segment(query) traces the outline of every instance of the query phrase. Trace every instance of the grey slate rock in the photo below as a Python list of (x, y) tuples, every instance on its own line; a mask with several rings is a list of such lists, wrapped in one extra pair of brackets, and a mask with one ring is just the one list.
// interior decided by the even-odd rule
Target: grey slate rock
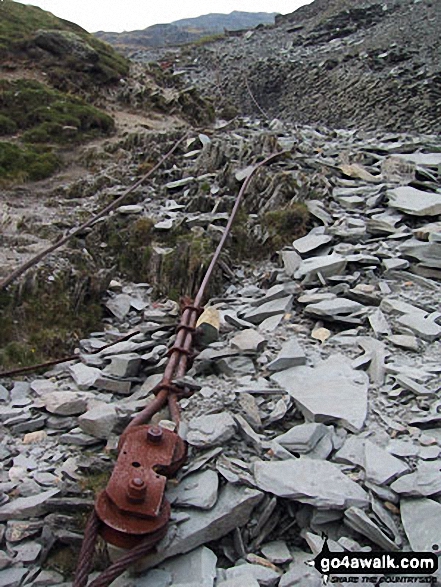
[(237, 349), (242, 352), (247, 352), (256, 353), (262, 351), (266, 343), (266, 339), (260, 333), (253, 329), (246, 329), (236, 335), (231, 339), (230, 344), (232, 347)]
[(104, 368), (103, 373), (105, 374), (117, 378), (136, 377), (138, 373), (141, 362), (141, 359), (137, 353), (124, 353), (114, 356), (109, 356), (111, 363)]
[(264, 557), (274, 564), (278, 565), (287, 563), (292, 560), (292, 556), (290, 551), (285, 541), (281, 540), (271, 542), (267, 543), (261, 547), (261, 551)]
[(216, 587), (260, 587), (258, 581), (250, 574), (248, 575), (241, 575), (234, 578), (216, 583)]
[(332, 355), (327, 360), (320, 363), (314, 368), (304, 366), (296, 367), (272, 375), (271, 379), (281, 387), (287, 390), (303, 413), (306, 420), (325, 423), (336, 422), (350, 431), (357, 432), (362, 429), (367, 415), (367, 399), (368, 379), (365, 373), (356, 371), (351, 367), (349, 361), (341, 355)]
[(28, 497), (19, 497), (1, 506), (0, 507), (0, 521), (28, 519), (39, 515), (44, 512), (44, 506), (47, 501), (59, 493), (61, 489), (50, 489), (50, 490)]
[(96, 381), (102, 374), (101, 370), (94, 367), (90, 367), (82, 363), (78, 363), (69, 367), (69, 371), (72, 377), (80, 390), (86, 390), (94, 386)]
[(289, 431), (275, 438), (278, 443), (293, 453), (298, 452), (302, 454), (307, 453), (312, 450), (323, 437), (328, 433), (328, 429), (324, 424), (316, 423), (309, 423), (292, 427)]
[(200, 447), (208, 447), (220, 445), (227, 441), (235, 434), (236, 426), (234, 419), (229, 412), (223, 412), (218, 414), (213, 414), (194, 418), (190, 421), (187, 436), (187, 442), (193, 446)]
[(345, 512), (344, 521), (350, 528), (363, 535), (383, 549), (389, 551), (398, 551), (399, 549), (398, 545), (388, 538), (384, 533), (367, 515), (364, 511), (356, 507), (350, 507)]
[(427, 462), (423, 462), (418, 465), (416, 470), (412, 473), (404, 475), (391, 484), (391, 489), (402, 496), (411, 497), (428, 497), (441, 494), (441, 473), (439, 463)]
[(388, 191), (389, 202), (389, 206), (415, 216), (436, 216), (441, 214), (441, 194), (435, 193), (431, 193), (408, 186), (401, 186)]
[(333, 298), (335, 299), (326, 300), (313, 304), (309, 304), (304, 308), (304, 312), (318, 317), (331, 318), (336, 318), (353, 314), (365, 309), (363, 305), (355, 301), (344, 298)]
[(420, 499), (408, 499), (406, 498), (401, 500), (400, 505), (401, 520), (412, 550), (416, 552), (433, 552), (432, 547), (437, 544), (440, 546), (440, 532), (441, 504), (433, 500), (424, 498)]
[(238, 377), (246, 375), (253, 375), (255, 372), (255, 367), (252, 359), (246, 356), (233, 356), (231, 357), (220, 358), (217, 362), (217, 367), (220, 372), (230, 377)]
[(15, 567), (11, 567), (11, 568), (0, 571), (0, 587), (19, 587), (26, 576), (29, 572), (28, 568)]
[(237, 527), (241, 527), (249, 521), (253, 508), (263, 499), (263, 494), (259, 491), (241, 486), (236, 487), (228, 484), (221, 491), (216, 504), (211, 510), (203, 511), (194, 511), (188, 519), (182, 522), (176, 527), (170, 526), (166, 537), (159, 543), (156, 553), (148, 556), (136, 566), (139, 570), (153, 567), (169, 557), (188, 552), (207, 542), (215, 541), (227, 534)]
[(88, 410), (78, 418), (78, 424), (82, 431), (85, 433), (100, 439), (107, 439), (110, 435), (117, 421), (117, 412), (115, 406), (113, 405), (102, 402), (96, 402), (91, 409)]
[(309, 234), (294, 241), (293, 244), (294, 249), (301, 255), (306, 255), (311, 252), (322, 246), (331, 242), (333, 237), (329, 235), (312, 233), (314, 232), (312, 230)]
[(385, 450), (368, 440), (366, 440), (364, 450), (364, 466), (366, 474), (366, 478), (372, 482), (379, 485), (386, 484), (409, 471), (408, 466), (397, 458), (391, 455)]
[(245, 313), (244, 318), (247, 321), (254, 324), (259, 324), (268, 318), (281, 314), (283, 315), (291, 309), (292, 305), (292, 295), (265, 303), (258, 307), (252, 309)]
[(215, 505), (218, 495), (219, 480), (218, 475), (215, 471), (207, 470), (188, 475), (181, 481), (177, 487), (173, 487), (167, 490), (167, 498), (171, 504), (178, 506), (194, 507), (200, 509), (210, 509)]
[(172, 578), (171, 573), (161, 569), (153, 569), (145, 573), (136, 577), (136, 587), (169, 587), (172, 582)]
[(280, 351), (275, 360), (274, 360), (267, 365), (267, 369), (272, 372), (282, 371), (297, 366), (306, 364), (306, 356), (302, 348), (294, 336), (284, 343)]
[(315, 257), (303, 260), (299, 268), (294, 274), (294, 279), (303, 279), (306, 284), (312, 283), (318, 280), (318, 273), (320, 273), (324, 278), (335, 275), (339, 275), (343, 273), (346, 267), (347, 262), (344, 257), (335, 253), (329, 255)]
[(242, 577), (246, 580), (247, 576), (255, 577), (261, 587), (274, 587), (279, 580), (281, 574), (272, 569), (256, 564), (245, 563), (237, 565), (226, 570), (226, 580), (236, 579)]
[(426, 341), (431, 342), (441, 337), (441, 326), (436, 323), (432, 315), (419, 312), (417, 313), (405, 314), (397, 319), (398, 323), (403, 326), (409, 329), (419, 337)]
[(294, 555), (294, 560), (290, 565), (287, 572), (282, 577), (279, 584), (279, 587), (323, 587), (323, 578), (319, 571), (306, 563), (313, 561), (314, 555), (312, 554), (300, 552), (296, 552)]
[(126, 317), (130, 310), (132, 298), (126, 294), (119, 294), (109, 300), (105, 305), (109, 310), (117, 319), (122, 320)]
[(64, 416), (71, 416), (78, 415), (85, 412), (87, 409), (87, 403), (90, 396), (87, 393), (70, 391), (61, 391), (59, 392), (51, 392), (41, 397), (42, 401), (47, 411), (53, 414)]
[(282, 251), (281, 254), (285, 272), (289, 277), (293, 277), (300, 266), (302, 262), (301, 256), (295, 251)]
[(344, 509), (351, 506), (365, 507), (368, 503), (368, 496), (362, 488), (348, 477), (344, 475), (336, 465), (327, 461), (314, 460), (306, 457), (284, 461), (262, 462), (256, 462), (254, 466), (254, 473), (257, 486), (263, 490), (281, 497), (292, 499), (301, 503), (306, 503), (319, 508)]
[(216, 571), (217, 556), (208, 548), (203, 545), (190, 552), (173, 558), (161, 564), (161, 568), (171, 575), (172, 579), (172, 585), (177, 586), (191, 583), (203, 587), (213, 587)]

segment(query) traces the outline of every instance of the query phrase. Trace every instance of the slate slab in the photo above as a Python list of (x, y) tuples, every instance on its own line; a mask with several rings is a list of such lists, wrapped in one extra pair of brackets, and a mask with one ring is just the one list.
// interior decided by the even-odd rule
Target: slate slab
[(428, 498), (414, 499), (403, 498), (400, 503), (401, 520), (412, 550), (416, 552), (433, 552), (433, 546), (437, 545), (441, 548), (440, 541), (441, 503)]
[(356, 483), (342, 473), (337, 465), (329, 462), (316, 460), (305, 457), (283, 461), (263, 462), (256, 462), (254, 466), (254, 474), (257, 486), (264, 491), (300, 502), (309, 504), (321, 509), (344, 509), (351, 506), (366, 507), (369, 499), (365, 491)]
[(306, 362), (306, 356), (296, 337), (292, 337), (284, 343), (280, 351), (275, 360), (271, 361), (267, 366), (267, 369), (272, 372), (282, 371), (295, 366), (304, 365)]
[(256, 308), (254, 308), (245, 313), (244, 318), (247, 321), (253, 324), (259, 324), (268, 318), (281, 314), (284, 314), (290, 310), (292, 305), (292, 296), (289, 296), (268, 302)]
[(345, 258), (339, 254), (333, 253), (334, 254), (304, 259), (298, 269), (294, 274), (294, 279), (303, 279), (306, 284), (310, 283), (319, 278), (317, 276), (319, 272), (324, 278), (334, 275), (339, 275), (344, 272), (347, 262)]
[(193, 507), (200, 509), (210, 509), (215, 505), (218, 495), (219, 480), (218, 475), (215, 471), (209, 470), (198, 472), (187, 476), (180, 482), (178, 486), (167, 489), (167, 498), (171, 504), (176, 504), (176, 506)]
[(215, 414), (193, 418), (189, 423), (189, 427), (187, 437), (187, 442), (193, 446), (202, 447), (216, 446), (228, 441), (234, 434), (236, 430), (236, 426), (234, 418), (227, 412)]
[(413, 473), (402, 476), (391, 484), (391, 489), (402, 496), (411, 497), (428, 497), (441, 494), (441, 472), (439, 463), (433, 462), (422, 462)]
[(441, 194), (423, 191), (409, 186), (400, 186), (387, 192), (389, 200), (389, 206), (415, 216), (436, 216), (441, 214)]
[(18, 520), (24, 519), (25, 520), (38, 515), (44, 511), (44, 504), (50, 499), (59, 493), (60, 489), (52, 489), (41, 493), (27, 497), (21, 497), (14, 499), (0, 507), (0, 521), (11, 520), (15, 519)]
[(303, 413), (307, 421), (327, 423), (336, 422), (354, 433), (362, 430), (367, 414), (367, 402), (368, 376), (363, 372), (353, 370), (348, 359), (341, 355), (333, 355), (321, 362), (315, 367), (301, 366), (292, 368), (272, 375), (271, 379), (281, 387), (287, 390)]
[(235, 486), (228, 484), (221, 491), (217, 503), (210, 511), (193, 511), (190, 517), (176, 526), (170, 526), (166, 536), (157, 547), (157, 552), (147, 557), (135, 566), (140, 570), (154, 567), (169, 557), (188, 552), (207, 542), (215, 541), (227, 534), (237, 527), (241, 527), (249, 521), (253, 509), (263, 498), (262, 492), (241, 486)]

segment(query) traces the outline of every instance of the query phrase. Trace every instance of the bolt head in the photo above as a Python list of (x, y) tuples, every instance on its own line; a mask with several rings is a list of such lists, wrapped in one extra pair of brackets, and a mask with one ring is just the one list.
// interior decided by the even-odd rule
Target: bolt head
[(158, 444), (162, 441), (163, 433), (162, 428), (158, 426), (151, 426), (147, 431), (147, 440), (152, 443), (157, 444)]
[(126, 495), (128, 501), (132, 503), (143, 503), (146, 497), (147, 487), (145, 481), (139, 477), (135, 477), (130, 480), (127, 488)]

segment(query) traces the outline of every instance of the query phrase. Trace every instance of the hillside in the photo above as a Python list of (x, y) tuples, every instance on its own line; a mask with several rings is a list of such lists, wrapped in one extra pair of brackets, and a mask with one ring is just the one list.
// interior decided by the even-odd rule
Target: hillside
[(115, 46), (127, 49), (136, 49), (154, 47), (161, 47), (181, 45), (193, 42), (213, 34), (222, 34), (225, 30), (234, 31), (253, 28), (261, 24), (274, 24), (276, 13), (253, 13), (234, 11), (229, 14), (209, 14), (198, 17), (178, 20), (168, 24), (157, 24), (142, 30), (121, 33), (105, 32), (101, 31), (96, 33), (97, 37)]
[(335, 127), (439, 132), (441, 128), (441, 3), (428, 0), (390, 0), (383, 2), (368, 0), (361, 3), (350, 0), (316, 0), (291, 14), (277, 18), (277, 25), (238, 39), (218, 40), (216, 44), (192, 49), (179, 63), (179, 71), (187, 69), (189, 78), (203, 87), (208, 95), (215, 95), (217, 105), (231, 105), (237, 112), (310, 124), (324, 124)]

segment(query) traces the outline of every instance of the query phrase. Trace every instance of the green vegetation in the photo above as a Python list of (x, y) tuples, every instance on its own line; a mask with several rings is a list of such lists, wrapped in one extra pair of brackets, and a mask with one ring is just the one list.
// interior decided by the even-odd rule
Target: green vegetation
[(308, 230), (309, 212), (307, 206), (302, 203), (293, 203), (283, 208), (265, 213), (261, 219), (262, 227), (268, 232), (268, 238), (265, 244), (265, 248), (270, 252), (274, 252), (289, 244), (294, 240), (304, 236)]
[(45, 360), (59, 358), (72, 351), (81, 336), (99, 327), (102, 316), (100, 298), (105, 286), (96, 279), (72, 272), (57, 275), (51, 282), (43, 270), (38, 277), (38, 282), (26, 285), (20, 291), (0, 292), (0, 365), (2, 369), (33, 365)]
[[(3, 0), (0, 4), (0, 57), (16, 59), (18, 57), (52, 65), (47, 71), (50, 81), (57, 81), (64, 86), (67, 81), (81, 81), (81, 75), (84, 79), (82, 86), (86, 82), (96, 85), (98, 83), (113, 83), (127, 75), (129, 68), (129, 62), (109, 45), (99, 40), (77, 25), (59, 18), (37, 7), (24, 5), (10, 0)], [(64, 35), (66, 41), (64, 45), (65, 51), (56, 53), (54, 44), (45, 46), (36, 41), (36, 32), (42, 32), (60, 32), (59, 39)]]
[(18, 135), (22, 142), (0, 142), (0, 180), (11, 182), (35, 181), (47, 178), (60, 168), (61, 160), (48, 145), (56, 145), (75, 144), (102, 135), (107, 135), (114, 130), (114, 120), (105, 113), (75, 97), (50, 88), (36, 81), (22, 79), (14, 81), (0, 80), (0, 135)]
[(61, 143), (72, 141), (76, 142), (81, 141), (112, 132), (114, 128), (114, 122), (111, 117), (80, 99), (50, 88), (36, 81), (22, 79), (11, 82), (0, 80), (0, 129), (4, 120), (3, 129), (8, 125), (16, 130), (25, 131), (22, 138), (25, 142), (34, 143), (46, 143), (50, 142)]
[(30, 180), (35, 181), (43, 179), (53, 174), (60, 166), (60, 161), (58, 157), (45, 147), (23, 147), (7, 142), (0, 142), (0, 181), (17, 181), (21, 182)]

